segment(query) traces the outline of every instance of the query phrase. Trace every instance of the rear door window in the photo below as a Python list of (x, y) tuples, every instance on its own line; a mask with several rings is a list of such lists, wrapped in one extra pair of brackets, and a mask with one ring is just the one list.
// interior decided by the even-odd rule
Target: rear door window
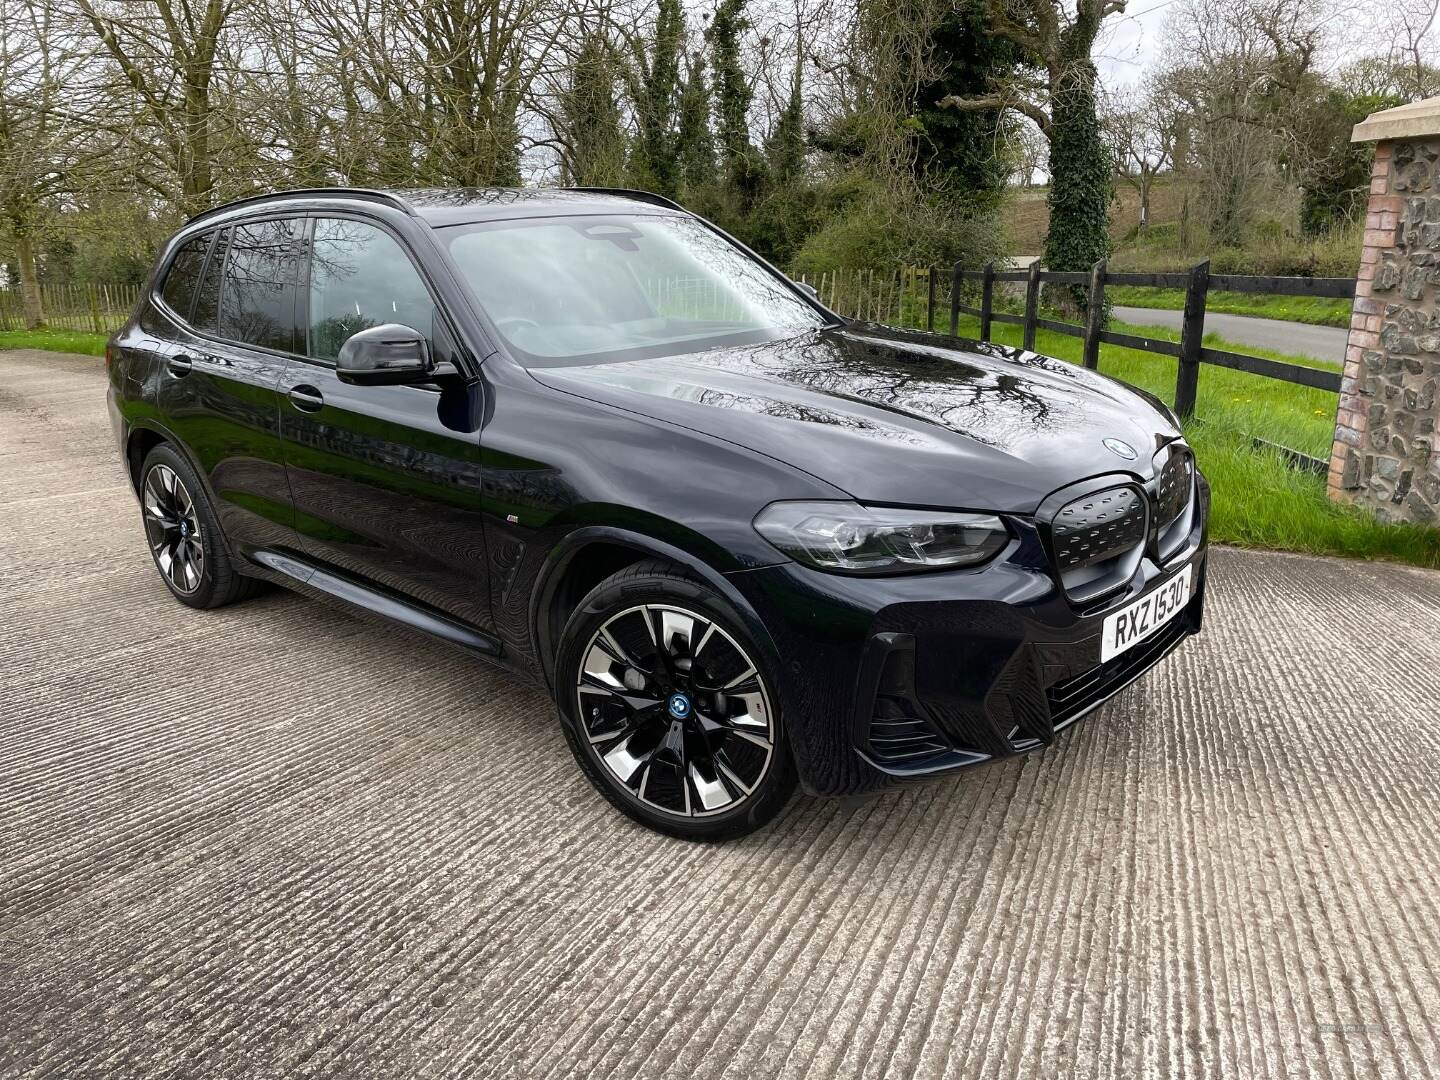
[(296, 351), (298, 282), (303, 265), (305, 220), (301, 218), (285, 218), (235, 225), (225, 264), (224, 280), (221, 292), (218, 326), (219, 336), (252, 345), (285, 352)]
[(231, 229), (226, 228), (221, 230), (207, 262), (198, 288), (191, 322), (196, 328), (209, 333), (216, 333), (222, 273)]
[(162, 296), (169, 307), (184, 320), (190, 320), (194, 299), (198, 290), (207, 252), (215, 234), (213, 230), (187, 241), (180, 249), (171, 263), (162, 288)]
[(316, 219), (309, 280), (309, 356), (334, 361), (343, 343), (358, 331), (386, 323), (400, 323), (431, 337), (435, 306), (424, 281), (397, 240), (374, 224), (350, 219), (324, 218)]

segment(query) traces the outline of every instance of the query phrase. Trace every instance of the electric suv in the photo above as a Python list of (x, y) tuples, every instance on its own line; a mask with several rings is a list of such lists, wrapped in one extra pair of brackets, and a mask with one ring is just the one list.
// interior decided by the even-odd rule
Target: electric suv
[(681, 838), (720, 839), (748, 833), (778, 814), (797, 785), (813, 795), (861, 795), (1041, 748), (1200, 629), (1204, 593), (1208, 488), (1172, 414), (1154, 398), (1085, 369), (1023, 350), (846, 320), (714, 226), (651, 194), (600, 190), (317, 190), (252, 197), (194, 217), (165, 246), (136, 311), (107, 348), (111, 414), (158, 574), (177, 601), (201, 609), (231, 603), (268, 581), (405, 624), (515, 673), (551, 694), (576, 761), (601, 794), (626, 815)]

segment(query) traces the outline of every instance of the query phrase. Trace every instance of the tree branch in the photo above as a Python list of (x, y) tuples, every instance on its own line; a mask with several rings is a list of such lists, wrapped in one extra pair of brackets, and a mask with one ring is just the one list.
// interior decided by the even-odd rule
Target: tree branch
[(1032, 120), (1048, 140), (1051, 136), (1051, 119), (1040, 105), (1027, 100), (998, 93), (984, 96), (967, 96), (949, 95), (936, 102), (937, 107), (969, 112), (999, 111), (1010, 110), (1018, 112)]

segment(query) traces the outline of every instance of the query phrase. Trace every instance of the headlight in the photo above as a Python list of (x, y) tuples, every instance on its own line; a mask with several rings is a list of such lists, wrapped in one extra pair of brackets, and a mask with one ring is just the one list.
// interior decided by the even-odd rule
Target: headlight
[(756, 518), (753, 527), (773, 545), (796, 560), (819, 569), (875, 574), (972, 566), (989, 560), (1003, 548), (1009, 538), (1002, 520), (992, 515), (955, 512), (868, 507), (849, 502), (816, 501), (812, 502), (777, 502), (765, 508)]

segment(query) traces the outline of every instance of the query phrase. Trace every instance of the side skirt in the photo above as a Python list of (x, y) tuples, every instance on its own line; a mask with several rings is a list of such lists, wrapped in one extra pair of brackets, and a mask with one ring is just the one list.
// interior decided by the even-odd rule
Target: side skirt
[(497, 662), (502, 650), (498, 640), (458, 621), (391, 594), (357, 582), (291, 554), (264, 549), (247, 552), (248, 559), (279, 582), (305, 591), (312, 590), (373, 615), (402, 624)]

